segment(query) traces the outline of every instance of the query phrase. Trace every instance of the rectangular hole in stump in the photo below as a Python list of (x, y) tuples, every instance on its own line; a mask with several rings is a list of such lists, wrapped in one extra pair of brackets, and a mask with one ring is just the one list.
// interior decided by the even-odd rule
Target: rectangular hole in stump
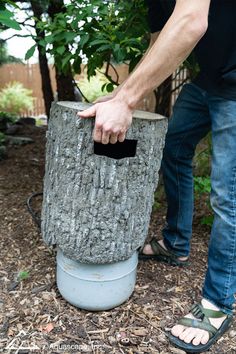
[(115, 159), (120, 159), (128, 157), (134, 157), (136, 154), (137, 140), (125, 139), (125, 141), (123, 142), (118, 142), (114, 144), (109, 143), (105, 144), (94, 142), (94, 154), (98, 155), (105, 156)]

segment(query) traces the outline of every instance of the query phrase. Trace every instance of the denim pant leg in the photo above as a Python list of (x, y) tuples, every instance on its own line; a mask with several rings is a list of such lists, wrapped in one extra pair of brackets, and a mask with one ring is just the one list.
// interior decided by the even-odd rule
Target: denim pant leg
[(173, 115), (170, 120), (163, 154), (162, 167), (163, 177), (168, 206), (166, 222), (166, 226), (163, 230), (163, 239), (166, 247), (177, 255), (182, 256), (188, 256), (190, 251), (190, 241), (192, 233), (193, 201), (193, 186), (192, 161), (197, 143), (210, 131), (210, 119), (207, 101), (206, 100), (206, 92), (202, 90), (194, 84), (186, 84), (183, 88), (178, 98), (173, 111)]
[(214, 211), (214, 220), (209, 247), (208, 260), (208, 267), (203, 290), (203, 296), (210, 300), (222, 309), (225, 313), (231, 313), (234, 301), (234, 293), (236, 293), (236, 101), (231, 101), (216, 97), (209, 97), (209, 106), (212, 123), (212, 134), (213, 148), (212, 165), (211, 182), (212, 186), (211, 199), (211, 204)]

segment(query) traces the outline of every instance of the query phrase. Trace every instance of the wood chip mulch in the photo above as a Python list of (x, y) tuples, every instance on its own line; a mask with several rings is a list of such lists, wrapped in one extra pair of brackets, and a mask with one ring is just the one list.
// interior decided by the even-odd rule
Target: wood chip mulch
[[(126, 303), (110, 311), (98, 312), (88, 312), (74, 307), (65, 301), (58, 291), (55, 280), (55, 251), (44, 244), (39, 231), (26, 208), (26, 200), (33, 192), (42, 192), (42, 182), (44, 171), (45, 128), (24, 126), (18, 134), (33, 138), (34, 143), (20, 146), (8, 146), (8, 159), (0, 162), (0, 352), (9, 353), (112, 353), (139, 353), (180, 354), (185, 352), (170, 346), (165, 334), (180, 316), (184, 315), (195, 300), (200, 298), (202, 284), (206, 268), (207, 248), (209, 237), (209, 228), (200, 223), (206, 203), (202, 200), (196, 202), (191, 255), (191, 265), (187, 268), (173, 267), (149, 261), (140, 263), (138, 267), (137, 281), (134, 293)], [(234, 323), (230, 329), (208, 353), (236, 353), (236, 332)], [(149, 233), (149, 238), (155, 236), (160, 237), (163, 225), (166, 206), (165, 201), (161, 200), (159, 209), (152, 214)], [(40, 211), (41, 198), (37, 198), (35, 206)]]

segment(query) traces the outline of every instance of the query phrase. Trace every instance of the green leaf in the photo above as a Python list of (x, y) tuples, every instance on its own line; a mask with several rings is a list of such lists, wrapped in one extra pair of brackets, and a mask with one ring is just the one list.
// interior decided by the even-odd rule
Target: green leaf
[(65, 46), (60, 46), (56, 48), (56, 52), (61, 55), (65, 52), (66, 49)]
[(106, 89), (107, 83), (104, 83), (101, 88), (102, 92), (103, 91)]
[(112, 92), (114, 89), (114, 87), (112, 83), (109, 83), (106, 85), (106, 89), (108, 93)]
[(6, 9), (4, 9), (0, 11), (0, 22), (8, 27), (18, 30), (22, 29), (21, 28), (17, 21), (12, 18), (15, 15), (12, 12)]
[(52, 34), (45, 37), (45, 42), (50, 44), (53, 43), (54, 39), (54, 37)]
[(115, 61), (118, 63), (122, 62), (123, 60), (124, 62), (126, 52), (125, 51), (123, 48), (121, 48), (119, 44), (116, 44), (114, 50), (113, 54), (114, 56)]
[(1, 23), (6, 26), (13, 29), (17, 30), (21, 30), (21, 28), (19, 24), (18, 25), (17, 21), (14, 20), (9, 18), (1, 17), (1, 14), (0, 17), (0, 23)]
[(213, 223), (214, 216), (212, 215), (204, 217), (201, 219), (201, 224), (204, 225), (210, 226), (211, 227)]
[(26, 52), (25, 56), (25, 60), (27, 60), (33, 56), (36, 48), (36, 45), (34, 45)]
[(70, 42), (78, 35), (75, 33), (71, 32), (66, 32), (64, 35), (65, 38), (68, 44)]
[(108, 49), (111, 50), (111, 44), (105, 44), (103, 45), (96, 49), (98, 50), (95, 51), (99, 52), (102, 52), (108, 50)]
[(72, 55), (73, 54), (69, 53), (62, 59), (61, 65), (62, 71), (65, 67), (70, 61), (72, 57)]
[(4, 9), (6, 10), (2, 10), (0, 13), (0, 19), (9, 19), (13, 17), (13, 13), (8, 10)]
[(84, 34), (86, 35), (83, 35), (80, 39), (79, 43), (80, 47), (83, 47), (88, 41), (90, 37), (89, 34)]
[(110, 41), (103, 39), (97, 39), (90, 42), (91, 47), (92, 46), (102, 44), (110, 44)]

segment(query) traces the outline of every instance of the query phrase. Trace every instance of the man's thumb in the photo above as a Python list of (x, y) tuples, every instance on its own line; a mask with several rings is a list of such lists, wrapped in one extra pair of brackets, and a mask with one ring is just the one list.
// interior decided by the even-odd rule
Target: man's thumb
[(85, 118), (94, 117), (96, 114), (96, 108), (94, 104), (93, 106), (83, 111), (77, 113), (77, 115), (83, 118)]

